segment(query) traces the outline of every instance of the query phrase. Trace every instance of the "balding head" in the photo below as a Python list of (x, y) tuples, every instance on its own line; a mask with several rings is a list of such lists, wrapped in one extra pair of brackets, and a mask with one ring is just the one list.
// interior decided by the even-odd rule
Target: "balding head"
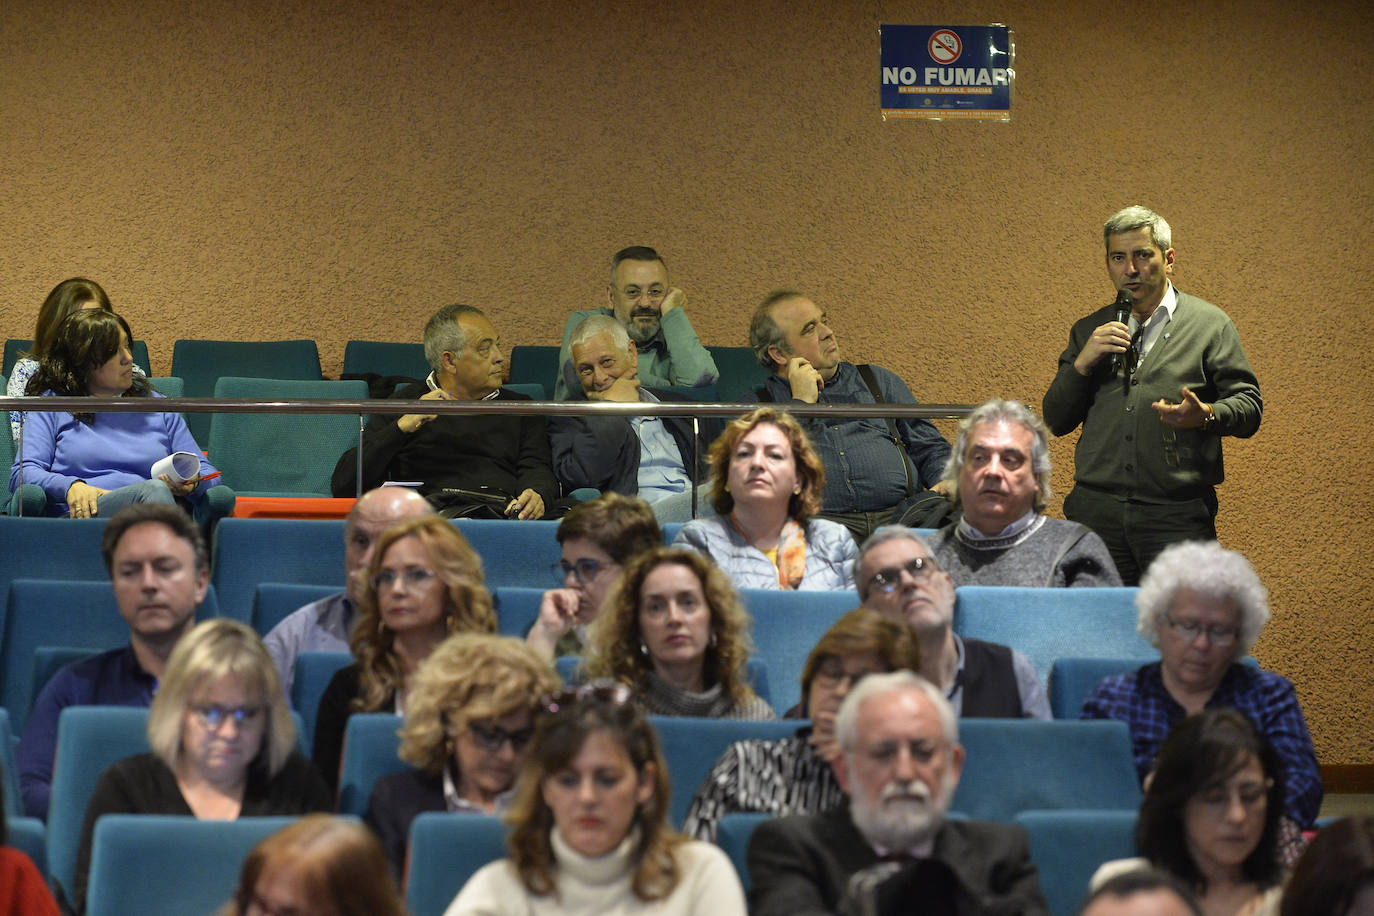
[(347, 518), (345, 533), (345, 562), (346, 588), (349, 598), (356, 602), (357, 598), (354, 574), (370, 562), (373, 547), (381, 533), (397, 522), (433, 513), (433, 508), (426, 499), (413, 490), (403, 487), (382, 487), (365, 492), (357, 501)]

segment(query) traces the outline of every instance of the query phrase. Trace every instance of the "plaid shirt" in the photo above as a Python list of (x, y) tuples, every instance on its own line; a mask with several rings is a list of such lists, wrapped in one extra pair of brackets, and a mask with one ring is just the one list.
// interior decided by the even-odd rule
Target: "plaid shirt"
[[(1205, 708), (1232, 707), (1247, 715), (1276, 751), (1283, 769), (1286, 811), (1299, 825), (1309, 829), (1317, 817), (1323, 794), (1320, 774), (1309, 732), (1292, 682), (1277, 674), (1237, 663), (1230, 666)], [(1160, 662), (1143, 665), (1135, 672), (1109, 677), (1097, 684), (1083, 705), (1082, 719), (1117, 719), (1129, 723), (1137, 769), (1142, 781), (1152, 768), (1158, 751), (1172, 726), (1185, 717), (1185, 709), (1170, 696), (1163, 683)]]

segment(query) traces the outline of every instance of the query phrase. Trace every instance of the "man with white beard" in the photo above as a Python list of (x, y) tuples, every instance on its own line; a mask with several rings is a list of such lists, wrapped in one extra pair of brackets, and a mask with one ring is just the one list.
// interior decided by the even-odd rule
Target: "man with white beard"
[(842, 755), (832, 764), (849, 803), (824, 814), (795, 816), (764, 822), (754, 831), (747, 853), (751, 878), (750, 911), (753, 916), (804, 916), (808, 914), (1021, 914), (1025, 916), (1048, 913), (1024, 832), (1019, 826), (945, 819), (966, 755), (958, 740), (956, 717), (939, 689), (908, 670), (867, 676), (848, 693), (837, 714), (836, 735)]

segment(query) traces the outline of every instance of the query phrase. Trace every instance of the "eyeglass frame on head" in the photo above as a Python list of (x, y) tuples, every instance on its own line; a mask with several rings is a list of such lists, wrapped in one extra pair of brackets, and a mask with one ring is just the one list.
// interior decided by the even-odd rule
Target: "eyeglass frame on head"
[(580, 685), (565, 687), (540, 699), (540, 705), (547, 713), (554, 714), (574, 708), (578, 704), (589, 700), (615, 706), (624, 706), (633, 699), (633, 691), (629, 686), (619, 682), (604, 678), (594, 680)]

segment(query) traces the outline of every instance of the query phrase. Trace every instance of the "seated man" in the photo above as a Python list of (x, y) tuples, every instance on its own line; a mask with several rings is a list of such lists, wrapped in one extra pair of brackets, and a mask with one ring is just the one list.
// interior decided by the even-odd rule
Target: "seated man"
[(670, 287), (666, 265), (653, 248), (633, 245), (618, 252), (612, 258), (607, 308), (574, 311), (565, 325), (558, 361), (559, 371), (553, 394), (555, 400), (564, 400), (579, 387), (570, 366), (572, 334), (585, 318), (597, 314), (612, 316), (623, 326), (636, 345), (640, 359), (639, 376), (645, 384), (655, 387), (712, 385), (718, 380), (719, 374), (711, 355), (702, 345), (686, 314), (686, 297), (681, 289)]
[(278, 671), (284, 693), (290, 698), (297, 659), (302, 652), (350, 652), (349, 637), (357, 612), (357, 597), (366, 586), (355, 575), (370, 563), (374, 546), (380, 534), (393, 524), (435, 511), (425, 499), (410, 489), (402, 487), (384, 487), (369, 491), (356, 501), (348, 516), (344, 533), (345, 542), (344, 591), (316, 600), (291, 613), (275, 626), (263, 640)]
[(823, 913), (1014, 913), (1026, 916), (1048, 913), (1024, 830), (1020, 826), (944, 819), (959, 780), (966, 752), (958, 742), (957, 719), (939, 689), (908, 671), (870, 675), (852, 689), (840, 707), (835, 728), (841, 752), (833, 765), (849, 803), (827, 812), (766, 821), (754, 831), (747, 850), (751, 878), (750, 913), (756, 916), (798, 916)]
[[(640, 497), (650, 504), (659, 522), (680, 522), (692, 519), (693, 480), (704, 482), (707, 450), (717, 423), (704, 423), (695, 443), (695, 475), (691, 470), (694, 453), (693, 420), (687, 417), (614, 416), (558, 416), (549, 419), (549, 435), (556, 475), (568, 490), (586, 487)], [(639, 352), (622, 325), (612, 316), (592, 315), (580, 322), (570, 339), (572, 362), (581, 385), (570, 400), (633, 402), (686, 401), (684, 397), (672, 391), (642, 387), (638, 376)]]
[(1046, 426), (1027, 407), (1015, 401), (989, 400), (961, 422), (959, 438), (945, 468), (944, 479), (961, 514), (956, 524), (939, 529), (930, 539), (930, 552), (957, 585), (1056, 587), (1118, 586), (1122, 584), (1105, 544), (1097, 534), (1080, 524), (1042, 515), (1050, 490), (1051, 470)]
[(183, 511), (174, 505), (145, 503), (129, 505), (115, 513), (104, 527), (101, 551), (121, 617), (129, 627), (129, 644), (64, 666), (38, 693), (18, 748), (17, 763), (26, 816), (47, 819), (60, 713), (69, 706), (92, 705), (148, 707), (176, 643), (193, 627), (196, 608), (206, 595), (209, 583), (208, 553), (198, 525)]
[(778, 740), (751, 739), (735, 742), (726, 750), (698, 790), (686, 815), (684, 834), (714, 843), (719, 819), (730, 813), (765, 812), (775, 816), (818, 813), (837, 807), (845, 798), (830, 764), (839, 753), (834, 734), (835, 713), (852, 687), (870, 673), (919, 669), (919, 647), (906, 625), (888, 620), (874, 611), (860, 608), (845, 614), (824, 634), (809, 655), (803, 670), (801, 716), (810, 718), (813, 724), (799, 729), (794, 737)]
[(959, 636), (953, 632), (954, 588), (949, 574), (941, 571), (919, 534), (902, 526), (883, 526), (863, 543), (855, 561), (855, 581), (863, 604), (894, 620), (903, 621), (913, 629), (921, 645), (921, 675), (942, 690), (957, 715), (965, 717), (1002, 717), (1051, 718), (1047, 696), (1031, 661), (1025, 655), (1006, 646)]
[(555, 569), (562, 579), (563, 587), (547, 590), (541, 600), (538, 617), (526, 636), (526, 643), (546, 660), (553, 661), (557, 656), (581, 654), (586, 644), (586, 630), (597, 614), (607, 596), (620, 579), (622, 570), (636, 555), (663, 544), (661, 530), (649, 507), (643, 500), (612, 492), (574, 506), (559, 523), (555, 536), (561, 546), (561, 560)]
[[(950, 510), (947, 501), (927, 491), (945, 492), (942, 472), (951, 448), (929, 420), (859, 418), (844, 420), (799, 417), (827, 471), (821, 516), (847, 525), (859, 544), (877, 527), (888, 522), (935, 528)], [(814, 302), (797, 292), (784, 290), (771, 293), (753, 313), (749, 341), (761, 365), (773, 373), (762, 388), (742, 400), (811, 404), (874, 403), (916, 404), (911, 391), (897, 375), (881, 367), (844, 362), (828, 317)]]
[[(527, 519), (544, 518), (560, 494), (550, 461), (546, 424), (542, 416), (490, 414), (433, 414), (375, 415), (368, 421), (362, 440), (362, 490), (373, 489), (387, 480), (417, 482), (420, 490), (445, 517), (462, 516)], [(395, 392), (396, 399), (529, 401), (529, 397), (501, 388), (505, 360), (497, 332), (481, 310), (468, 306), (450, 304), (432, 315), (424, 330), (424, 353), (433, 370), (423, 385), (405, 385)], [(352, 496), (356, 493), (359, 457), (357, 446), (340, 456), (330, 484), (335, 497)]]

